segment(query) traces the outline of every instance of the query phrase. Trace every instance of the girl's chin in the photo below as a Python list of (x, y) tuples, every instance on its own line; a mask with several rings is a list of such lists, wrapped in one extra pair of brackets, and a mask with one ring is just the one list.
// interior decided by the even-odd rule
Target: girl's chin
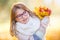
[(26, 24), (28, 22), (26, 21), (27, 22), (24, 21), (20, 23)]

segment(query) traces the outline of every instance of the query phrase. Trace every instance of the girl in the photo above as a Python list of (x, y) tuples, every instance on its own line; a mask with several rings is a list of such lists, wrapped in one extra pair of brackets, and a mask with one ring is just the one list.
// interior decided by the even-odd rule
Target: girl
[[(11, 25), (10, 25), (10, 34), (13, 36), (15, 35), (18, 38), (18, 40), (40, 40), (40, 38), (42, 37), (44, 32), (46, 32), (44, 30), (42, 31), (42, 29), (45, 29), (46, 27), (45, 27), (48, 24), (48, 20), (50, 18), (46, 17), (42, 21), (31, 11), (25, 5), (21, 4), (20, 3), (16, 4), (12, 7), (12, 10), (11, 10)], [(47, 20), (46, 19), (47, 19)], [(45, 20), (46, 20), (46, 21)], [(44, 31), (44, 32), (43, 31)], [(40, 36), (41, 36), (41, 37)], [(35, 39), (36, 38), (36, 39)]]

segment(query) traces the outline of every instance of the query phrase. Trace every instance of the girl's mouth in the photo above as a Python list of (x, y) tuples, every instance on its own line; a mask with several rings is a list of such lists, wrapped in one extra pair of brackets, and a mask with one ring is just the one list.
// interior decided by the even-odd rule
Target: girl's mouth
[(25, 21), (27, 21), (27, 19), (22, 20)]

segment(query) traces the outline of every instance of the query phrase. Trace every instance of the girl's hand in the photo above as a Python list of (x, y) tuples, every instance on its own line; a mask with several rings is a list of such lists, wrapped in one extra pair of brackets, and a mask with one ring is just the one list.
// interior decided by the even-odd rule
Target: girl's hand
[(41, 25), (44, 29), (45, 28), (47, 27), (50, 20), (49, 16), (45, 16), (41, 21)]

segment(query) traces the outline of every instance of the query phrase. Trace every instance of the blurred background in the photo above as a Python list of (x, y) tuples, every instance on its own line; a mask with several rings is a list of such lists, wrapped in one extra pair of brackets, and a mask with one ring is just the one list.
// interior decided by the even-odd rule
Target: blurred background
[(11, 37), (11, 35), (9, 33), (10, 29), (9, 31), (10, 27), (10, 19), (11, 7), (14, 3), (21, 2), (27, 5), (28, 8), (33, 11), (34, 7), (43, 6), (45, 6), (51, 9), (52, 11), (52, 13), (50, 17), (50, 22), (47, 28), (45, 38), (46, 36), (46, 40), (60, 40), (60, 0), (0, 0), (0, 40), (17, 40), (17, 38), (15, 37)]

